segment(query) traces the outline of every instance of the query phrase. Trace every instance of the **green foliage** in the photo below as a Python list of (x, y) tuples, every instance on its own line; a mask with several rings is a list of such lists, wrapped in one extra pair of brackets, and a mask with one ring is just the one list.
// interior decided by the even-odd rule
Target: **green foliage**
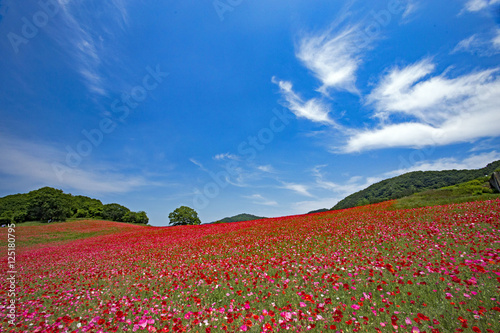
[(319, 209), (308, 212), (307, 214), (310, 214), (324, 212), (329, 211), (329, 209), (323, 208), (321, 209)]
[(107, 204), (103, 206), (103, 208), (102, 215), (104, 219), (112, 221), (123, 221), (124, 216), (128, 213), (130, 213), (129, 209), (123, 206), (116, 203), (111, 203), (113, 204)]
[(58, 190), (49, 187), (45, 187), (38, 190), (30, 192), (31, 196), (28, 201), (27, 208), (27, 218), (31, 220), (46, 221), (65, 221), (71, 214), (67, 198), (64, 197), (62, 190)]
[(227, 217), (218, 221), (214, 222), (211, 222), (214, 224), (223, 223), (238, 222), (254, 220), (263, 219), (267, 218), (265, 217), (261, 217), (250, 214), (242, 213), (244, 214), (239, 214), (231, 217)]
[(398, 199), (396, 203), (393, 207), (395, 209), (404, 209), (424, 207), (436, 205), (444, 205), (454, 203), (468, 202), (482, 200), (487, 200), (499, 198), (500, 194), (494, 192), (489, 183), (489, 177), (480, 177), (480, 178), (467, 182), (445, 187), (438, 189), (429, 190), (413, 194), (413, 195)]
[(473, 170), (422, 171), (411, 172), (376, 183), (363, 190), (350, 195), (339, 202), (331, 209), (334, 210), (347, 208), (401, 198), (411, 195), (415, 193), (453, 185), (473, 180), (490, 174), (500, 167), (500, 160), (487, 165), (485, 168)]
[[(23, 194), (18, 194), (10, 195), (0, 198), (0, 224), (4, 224), (13, 222), (18, 223), (29, 221), (64, 221), (67, 219), (81, 218), (86, 219), (106, 219), (114, 221), (123, 222), (147, 224), (149, 220), (145, 212), (132, 212), (127, 208), (118, 204), (111, 204), (105, 205), (99, 200), (84, 196), (67, 194), (60, 190), (48, 187), (46, 187)], [(125, 215), (129, 212), (129, 216), (125, 220)]]
[(125, 222), (130, 223), (134, 223), (147, 224), (149, 220), (145, 212), (144, 211), (136, 212), (132, 212), (130, 211), (126, 213), (125, 214), (122, 219), (124, 223)]
[(169, 214), (170, 224), (174, 226), (183, 225), (197, 225), (201, 224), (201, 222), (196, 211), (189, 207), (185, 206), (181, 206)]

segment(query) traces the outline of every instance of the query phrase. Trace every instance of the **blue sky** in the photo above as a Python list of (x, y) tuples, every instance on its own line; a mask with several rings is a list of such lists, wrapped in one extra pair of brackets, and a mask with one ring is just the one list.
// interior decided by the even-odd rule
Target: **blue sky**
[(145, 209), (152, 225), (168, 225), (168, 214), (182, 204), (195, 208), (204, 223), (244, 212), (270, 217), (305, 213), (314, 209), (332, 207), (338, 200), (375, 182), (409, 171), (478, 168), (500, 158), (500, 0), (429, 1), (407, 0), (371, 1), (264, 1), (230, 0), (145, 2), (124, 0), (97, 1), (65, 0), (20, 1), (0, 0), (0, 195), (26, 192), (46, 185), (101, 199), (105, 203), (118, 202), (136, 211)]

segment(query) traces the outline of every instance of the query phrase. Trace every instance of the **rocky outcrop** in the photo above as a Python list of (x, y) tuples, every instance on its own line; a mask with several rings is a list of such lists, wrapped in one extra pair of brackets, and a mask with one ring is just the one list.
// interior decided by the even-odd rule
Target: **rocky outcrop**
[(491, 187), (497, 191), (495, 192), (500, 192), (500, 172), (494, 172), (491, 177), (489, 182), (490, 182)]

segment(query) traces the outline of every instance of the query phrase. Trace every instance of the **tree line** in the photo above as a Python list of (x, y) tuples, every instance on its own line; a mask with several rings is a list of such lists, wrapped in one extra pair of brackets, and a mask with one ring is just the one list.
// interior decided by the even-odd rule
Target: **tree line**
[(78, 218), (101, 219), (120, 222), (145, 224), (149, 223), (149, 219), (144, 211), (134, 212), (126, 207), (116, 203), (104, 204), (99, 200), (84, 196), (78, 195), (66, 194), (61, 190), (49, 187), (44, 187), (27, 193), (10, 195), (0, 198), (0, 224), (13, 223), (20, 223), (28, 221), (39, 221), (43, 222), (56, 221), (64, 221), (70, 218)]

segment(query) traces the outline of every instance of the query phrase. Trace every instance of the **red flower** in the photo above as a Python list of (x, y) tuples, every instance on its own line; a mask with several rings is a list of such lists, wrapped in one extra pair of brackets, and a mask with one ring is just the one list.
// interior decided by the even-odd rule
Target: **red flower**
[(428, 321), (430, 320), (429, 317), (428, 317), (421, 313), (417, 313), (417, 315), (421, 320)]
[(346, 324), (350, 325), (354, 322), (352, 320), (348, 320), (347, 322), (346, 320)]
[(477, 326), (473, 326), (472, 329), (473, 331), (477, 333), (481, 333), (482, 332)]

